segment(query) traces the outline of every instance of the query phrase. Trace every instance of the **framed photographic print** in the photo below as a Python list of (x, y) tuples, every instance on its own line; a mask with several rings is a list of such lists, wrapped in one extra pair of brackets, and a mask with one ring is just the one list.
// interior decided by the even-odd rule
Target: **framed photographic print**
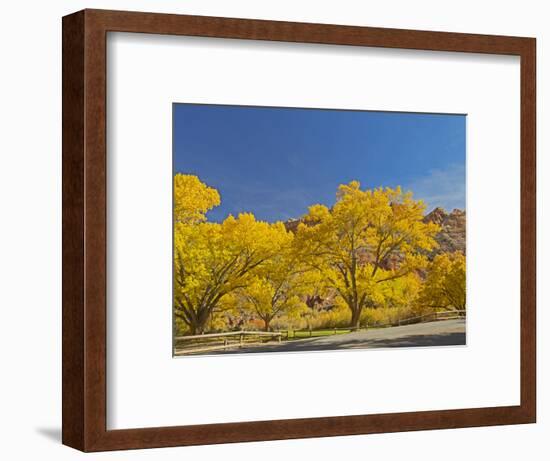
[(63, 17), (63, 443), (84, 451), (94, 451), (527, 423), (536, 418), (535, 39), (527, 38), (97, 10), (86, 10)]

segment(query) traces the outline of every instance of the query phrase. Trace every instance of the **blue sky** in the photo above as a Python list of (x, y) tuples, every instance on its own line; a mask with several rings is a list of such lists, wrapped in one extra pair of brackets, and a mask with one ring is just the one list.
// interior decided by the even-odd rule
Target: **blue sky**
[(203, 182), (219, 190), (222, 204), (208, 213), (208, 220), (221, 221), (228, 215), (246, 211), (254, 213), (258, 219), (272, 222), (301, 216), (314, 203), (333, 205), (338, 184), (359, 180), (363, 188), (400, 185), (427, 203), (428, 211), (437, 206), (450, 210), (465, 207), (465, 162), (466, 116), (459, 115), (279, 108), (184, 104), (175, 104), (173, 126), (174, 172), (198, 175)]

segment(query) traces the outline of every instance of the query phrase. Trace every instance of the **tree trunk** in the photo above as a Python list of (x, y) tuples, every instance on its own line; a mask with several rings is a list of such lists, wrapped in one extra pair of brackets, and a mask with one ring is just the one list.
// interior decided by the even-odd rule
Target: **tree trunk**
[(190, 336), (202, 334), (204, 330), (203, 328), (196, 324), (192, 324), (194, 325), (190, 325)]
[(356, 306), (356, 307), (351, 309), (352, 311), (352, 315), (350, 325), (350, 327), (355, 328), (359, 328), (360, 326), (360, 318), (362, 309)]
[(207, 316), (207, 317), (203, 319), (199, 318), (195, 319), (193, 323), (189, 325), (191, 333), (191, 335), (199, 335), (204, 333), (209, 316)]
[(263, 319), (264, 323), (264, 330), (265, 332), (269, 332), (269, 327), (271, 319)]

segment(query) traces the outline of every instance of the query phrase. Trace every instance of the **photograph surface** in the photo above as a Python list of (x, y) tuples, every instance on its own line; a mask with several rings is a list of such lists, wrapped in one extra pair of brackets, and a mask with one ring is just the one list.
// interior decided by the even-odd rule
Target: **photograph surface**
[(379, 348), (460, 346), (466, 343), (466, 114), (444, 114), (187, 104), (173, 104), (173, 356), (276, 352), (296, 352)]

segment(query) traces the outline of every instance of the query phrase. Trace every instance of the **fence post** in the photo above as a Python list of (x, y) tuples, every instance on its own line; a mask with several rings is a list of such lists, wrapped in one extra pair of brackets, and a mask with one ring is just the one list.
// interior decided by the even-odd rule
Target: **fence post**
[(241, 333), (239, 336), (239, 344), (242, 345), (243, 343), (243, 336), (245, 336)]

